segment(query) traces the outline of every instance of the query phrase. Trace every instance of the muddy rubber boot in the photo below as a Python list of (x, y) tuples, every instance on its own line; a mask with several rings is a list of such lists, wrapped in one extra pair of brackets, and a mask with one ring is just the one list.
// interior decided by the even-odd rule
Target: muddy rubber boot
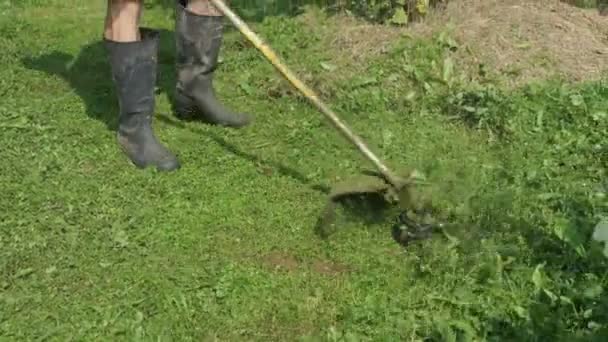
[(119, 42), (103, 39), (109, 57), (112, 75), (119, 102), (119, 124), (117, 132), (117, 140), (123, 151), (138, 168), (155, 167), (160, 171), (170, 171), (178, 169), (180, 165), (176, 157), (164, 146), (159, 142), (152, 129), (152, 121), (155, 109), (155, 96), (154, 91), (157, 74), (157, 58), (159, 39), (158, 31), (146, 28), (140, 28), (141, 40), (133, 42)]
[(175, 87), (174, 110), (177, 117), (183, 119), (199, 119), (207, 123), (222, 126), (236, 128), (248, 125), (252, 120), (250, 115), (243, 113), (236, 113), (226, 108), (216, 97), (213, 82), (213, 76), (217, 66), (219, 51), (222, 43), (223, 29), (223, 16), (211, 16), (197, 15), (186, 9), (187, 0), (176, 0), (176, 18), (175, 22), (177, 82)]

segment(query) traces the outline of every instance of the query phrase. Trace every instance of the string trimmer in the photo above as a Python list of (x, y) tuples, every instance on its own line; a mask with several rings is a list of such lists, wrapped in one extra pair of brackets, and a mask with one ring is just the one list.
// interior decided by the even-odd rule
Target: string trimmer
[(319, 97), (314, 91), (297, 78), (268, 45), (250, 29), (248, 25), (221, 0), (210, 0), (232, 23), (272, 64), (278, 71), (318, 109), (342, 135), (358, 149), (364, 157), (370, 161), (376, 168), (378, 172), (369, 172), (351, 180), (347, 180), (333, 186), (329, 196), (329, 200), (323, 215), (321, 223), (321, 233), (327, 232), (327, 227), (333, 223), (334, 212), (336, 203), (348, 197), (373, 194), (382, 196), (388, 203), (399, 206), (403, 211), (393, 231), (393, 236), (401, 243), (407, 243), (411, 240), (428, 236), (429, 232), (442, 225), (430, 223), (422, 224), (411, 219), (407, 212), (412, 211), (416, 212), (422, 208), (414, 192), (414, 185), (422, 184), (421, 174), (414, 170), (397, 173), (393, 172), (367, 145), (362, 138), (353, 132)]

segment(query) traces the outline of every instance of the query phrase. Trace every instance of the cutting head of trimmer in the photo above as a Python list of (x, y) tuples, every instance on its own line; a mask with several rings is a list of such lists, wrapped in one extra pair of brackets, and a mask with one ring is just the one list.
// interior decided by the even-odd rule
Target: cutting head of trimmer
[(430, 197), (424, 192), (423, 188), (427, 183), (425, 177), (418, 170), (406, 170), (396, 174), (391, 183), (381, 173), (374, 171), (365, 171), (360, 175), (337, 183), (332, 186), (327, 203), (317, 225), (318, 234), (327, 238), (336, 227), (336, 211), (339, 204), (350, 205), (354, 202), (360, 203), (373, 201), (377, 205), (380, 201), (381, 207), (374, 205), (371, 210), (385, 211), (386, 209), (395, 208), (398, 212), (398, 217), (392, 228), (393, 238), (402, 245), (408, 245), (411, 241), (429, 238), (436, 231), (440, 230), (444, 225), (433, 218), (434, 210)]

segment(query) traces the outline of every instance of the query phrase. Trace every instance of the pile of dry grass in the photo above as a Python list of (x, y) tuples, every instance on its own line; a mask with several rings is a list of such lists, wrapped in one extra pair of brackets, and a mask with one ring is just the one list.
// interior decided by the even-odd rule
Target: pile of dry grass
[(575, 81), (598, 78), (608, 70), (608, 18), (599, 15), (598, 11), (593, 9), (581, 9), (556, 0), (460, 0), (450, 3), (445, 12), (437, 15), (426, 23), (427, 29), (435, 30), (440, 29), (448, 22), (453, 26), (454, 38), (463, 46), (457, 54), (461, 65), (470, 65), (476, 68), (479, 63), (483, 63), (497, 72), (510, 74), (510, 81), (517, 84), (556, 75)]
[[(352, 65), (358, 65), (381, 52), (403, 33), (425, 36), (450, 28), (454, 38), (462, 47), (455, 53), (460, 66), (475, 72), (481, 63), (491, 71), (508, 74), (509, 82), (515, 85), (538, 79), (559, 75), (573, 81), (597, 79), (608, 71), (608, 17), (602, 16), (595, 9), (581, 9), (556, 0), (451, 0), (444, 11), (434, 14), (422, 23), (406, 28), (401, 28), (375, 25), (347, 16), (337, 16), (326, 22), (327, 45), (335, 49), (342, 62)], [(301, 18), (313, 27), (319, 14), (309, 13)]]

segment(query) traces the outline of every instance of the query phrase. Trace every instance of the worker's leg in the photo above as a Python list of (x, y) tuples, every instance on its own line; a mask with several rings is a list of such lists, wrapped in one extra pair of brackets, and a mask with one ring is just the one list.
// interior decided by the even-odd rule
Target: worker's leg
[[(201, 15), (216, 16), (220, 16), (223, 14), (219, 10), (215, 8), (209, 0), (189, 0), (187, 5), (187, 9), (195, 14)], [(227, 3), (227, 1), (224, 2)]]
[(251, 123), (251, 117), (244, 113), (236, 113), (226, 108), (216, 97), (213, 84), (213, 76), (217, 65), (219, 51), (222, 43), (223, 27), (223, 15), (207, 0), (176, 0), (176, 54), (177, 80), (175, 98), (175, 108), (177, 116), (183, 118), (198, 118), (209, 123), (229, 127), (241, 127)]
[(105, 21), (104, 38), (110, 40), (118, 42), (130, 42), (140, 40), (139, 29), (139, 22), (142, 11), (142, 0), (108, 0), (107, 11)]
[(139, 20), (142, 10), (142, 2), (138, 0), (108, 0), (108, 8), (105, 26), (104, 41), (109, 57), (113, 79), (115, 84), (120, 110), (117, 137), (120, 146), (133, 163), (140, 168), (154, 166), (163, 171), (169, 171), (179, 168), (179, 162), (171, 152), (157, 140), (153, 131), (152, 124), (155, 108), (155, 96), (154, 91), (156, 80), (159, 37), (158, 31), (139, 27)]

